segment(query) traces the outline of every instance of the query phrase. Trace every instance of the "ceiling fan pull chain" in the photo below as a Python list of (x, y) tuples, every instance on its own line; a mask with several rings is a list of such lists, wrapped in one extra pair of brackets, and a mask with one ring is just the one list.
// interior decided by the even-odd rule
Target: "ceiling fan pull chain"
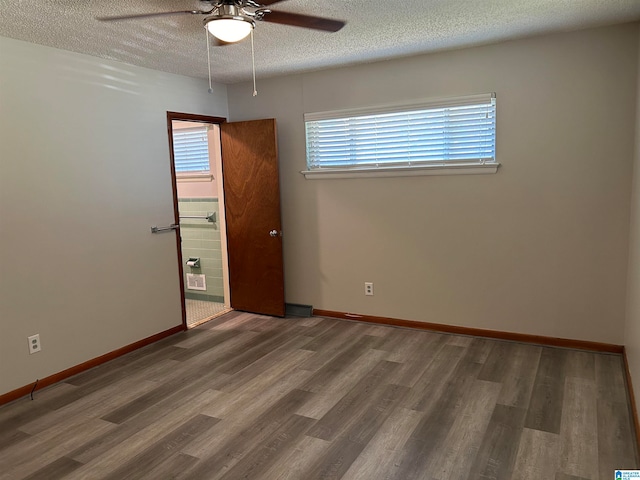
[(250, 33), (251, 39), (251, 45), (252, 63), (253, 85), (253, 97), (257, 96), (256, 81), (255, 64), (254, 45), (254, 41), (253, 28)]
[(204, 31), (205, 31), (207, 50), (208, 72), (208, 76), (209, 84), (208, 93), (211, 94), (213, 93), (212, 86), (211, 71), (210, 50), (209, 34), (205, 25)]

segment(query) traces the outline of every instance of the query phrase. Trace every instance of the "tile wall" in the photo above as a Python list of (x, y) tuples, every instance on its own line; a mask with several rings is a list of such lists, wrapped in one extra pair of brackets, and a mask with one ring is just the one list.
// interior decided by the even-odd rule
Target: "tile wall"
[[(211, 212), (215, 212), (217, 222), (211, 223), (204, 219), (180, 219), (180, 228), (182, 240), (182, 249), (183, 263), (190, 257), (200, 257), (200, 268), (195, 268), (184, 265), (185, 276), (184, 281), (186, 298), (197, 300), (205, 300), (223, 303), (224, 299), (222, 272), (222, 265), (221, 242), (219, 222), (219, 206), (217, 198), (179, 198), (178, 205), (180, 216), (205, 216)], [(206, 278), (206, 291), (187, 289), (186, 273), (204, 274)]]

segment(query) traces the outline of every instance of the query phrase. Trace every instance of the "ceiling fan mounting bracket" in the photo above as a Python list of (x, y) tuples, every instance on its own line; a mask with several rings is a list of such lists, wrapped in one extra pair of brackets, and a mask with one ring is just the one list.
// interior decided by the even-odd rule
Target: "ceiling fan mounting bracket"
[(265, 7), (260, 3), (253, 0), (214, 0), (216, 1), (208, 0), (201, 0), (202, 4), (203, 3), (209, 4), (211, 7), (216, 8), (220, 7), (224, 5), (234, 6), (240, 9), (246, 8), (246, 7), (258, 9)]
[(253, 15), (256, 20), (263, 20), (265, 16), (266, 15), (271, 13), (273, 12), (269, 9), (265, 8), (261, 8), (253, 12)]
[[(263, 5), (253, 0), (220, 0), (214, 3), (206, 0), (201, 0), (205, 3), (209, 3), (213, 9), (209, 13), (213, 13), (212, 17), (222, 18), (243, 17), (249, 17), (255, 20), (263, 20), (265, 15), (271, 13), (271, 10), (267, 8)], [(205, 19), (204, 24), (208, 23), (208, 19)]]

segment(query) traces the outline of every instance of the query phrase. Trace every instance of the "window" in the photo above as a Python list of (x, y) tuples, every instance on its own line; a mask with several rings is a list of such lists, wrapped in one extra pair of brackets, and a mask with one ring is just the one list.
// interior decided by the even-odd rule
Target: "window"
[(496, 113), (495, 94), (484, 94), (402, 106), (392, 106), (343, 111), (305, 114), (307, 161), (307, 170), (302, 172), (306, 178), (331, 177), (386, 176), (464, 173), (495, 173), (499, 165), (495, 158), (495, 127)]
[(206, 125), (202, 126), (177, 129), (173, 128), (173, 142), (175, 170), (178, 175), (188, 173), (193, 173), (210, 174), (210, 168), (208, 146), (208, 130)]

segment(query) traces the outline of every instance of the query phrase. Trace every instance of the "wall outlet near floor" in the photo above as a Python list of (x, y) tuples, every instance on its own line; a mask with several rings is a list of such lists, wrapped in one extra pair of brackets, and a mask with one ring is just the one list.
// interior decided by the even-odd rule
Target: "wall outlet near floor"
[(28, 337), (29, 353), (32, 354), (36, 353), (40, 351), (41, 351), (41, 346), (39, 334), (38, 334), (33, 335)]
[(366, 282), (364, 283), (365, 289), (365, 295), (369, 296), (373, 296), (374, 294), (374, 286), (372, 282)]

